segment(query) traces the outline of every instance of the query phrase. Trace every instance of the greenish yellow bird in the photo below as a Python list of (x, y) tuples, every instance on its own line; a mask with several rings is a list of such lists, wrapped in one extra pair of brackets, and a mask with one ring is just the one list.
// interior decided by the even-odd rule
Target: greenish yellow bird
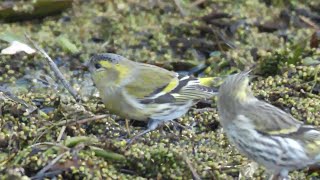
[(157, 128), (160, 123), (172, 120), (183, 116), (189, 109), (193, 105), (202, 99), (210, 98), (217, 94), (217, 90), (212, 86), (214, 79), (213, 77), (201, 78), (197, 78), (189, 76), (181, 76), (174, 72), (152, 65), (131, 61), (119, 55), (110, 53), (96, 54), (90, 59), (89, 68), (93, 80), (107, 109), (112, 113), (124, 118), (128, 118), (141, 121), (148, 121), (148, 128), (133, 138), (130, 142), (134, 139)]
[(272, 174), (274, 179), (289, 179), (288, 175), (289, 171), (303, 168), (320, 163), (320, 131), (314, 127), (309, 125), (305, 125), (300, 121), (296, 120), (293, 116), (272, 105), (257, 99), (253, 94), (249, 85), (249, 81), (248, 72), (243, 72), (229, 76), (222, 84), (219, 89), (218, 100), (218, 112), (222, 126), (232, 144), (242, 153), (259, 164), (265, 166), (267, 170)]

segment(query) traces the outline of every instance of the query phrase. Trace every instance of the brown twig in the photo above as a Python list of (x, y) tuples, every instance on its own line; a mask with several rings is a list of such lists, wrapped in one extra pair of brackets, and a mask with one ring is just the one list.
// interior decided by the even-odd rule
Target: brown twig
[(196, 0), (198, 1), (194, 1), (193, 4), (192, 2), (190, 6), (193, 7), (195, 7), (205, 2), (207, 0)]
[(48, 178), (49, 177), (53, 177), (62, 173), (64, 170), (57, 170), (49, 172), (42, 174), (41, 178), (40, 176), (35, 176), (30, 179), (34, 180), (43, 179), (47, 177)]
[(68, 125), (81, 124), (86, 123), (90, 121), (99, 120), (97, 119), (102, 119), (108, 116), (109, 115), (95, 115), (97, 116), (92, 116), (94, 117), (87, 118), (80, 120), (76, 121), (78, 120), (74, 120), (72, 123), (68, 123)]
[(300, 15), (299, 18), (305, 23), (315, 29), (320, 29), (320, 27), (315, 23), (307, 17), (302, 15)]
[(181, 5), (181, 1), (179, 0), (174, 0), (174, 2), (178, 9), (180, 13), (183, 17), (187, 16), (187, 13), (186, 12)]
[(49, 164), (48, 164), (43, 168), (33, 177), (32, 178), (32, 179), (36, 179), (40, 178), (41, 180), (41, 177), (44, 177), (46, 171), (47, 171), (56, 163), (65, 155), (70, 151), (65, 151), (65, 152), (59, 155), (51, 161), (50, 162)]
[(38, 143), (28, 146), (31, 148), (33, 148), (37, 146), (44, 146), (42, 145), (49, 146), (55, 146), (61, 148), (65, 150), (69, 150), (69, 148), (63, 145), (58, 143), (46, 142), (41, 142), (43, 143)]
[(188, 155), (184, 155), (183, 159), (184, 159), (188, 166), (193, 176), (193, 179), (196, 180), (201, 180), (200, 176), (198, 174), (194, 168), (193, 167), (191, 163), (191, 162), (187, 156)]
[[(52, 125), (53, 126), (58, 126), (63, 125), (68, 126), (66, 125), (82, 124), (87, 122), (96, 120), (104, 118), (108, 116), (109, 115), (98, 115), (91, 117), (80, 120), (76, 119), (69, 120), (65, 120), (59, 121), (59, 122)], [(48, 127), (41, 127), (43, 128), (39, 128), (38, 131), (40, 131), (47, 128)]]
[(30, 114), (36, 110), (37, 108), (37, 107), (32, 105), (25, 102), (24, 100), (20, 99), (16, 96), (10, 92), (0, 87), (0, 97), (1, 97), (9, 99), (14, 102), (21, 104), (26, 107), (26, 111), (29, 115)]
[(55, 75), (58, 79), (64, 86), (68, 91), (74, 98), (78, 103), (81, 99), (81, 97), (79, 95), (72, 87), (64, 77), (57, 66), (53, 61), (49, 55), (37, 44), (31, 39), (29, 35), (25, 33), (25, 37), (31, 42), (35, 49), (37, 49), (46, 59)]
[(65, 131), (66, 127), (67, 126), (62, 126), (61, 130), (60, 131), (59, 135), (57, 139), (57, 142), (60, 142)]

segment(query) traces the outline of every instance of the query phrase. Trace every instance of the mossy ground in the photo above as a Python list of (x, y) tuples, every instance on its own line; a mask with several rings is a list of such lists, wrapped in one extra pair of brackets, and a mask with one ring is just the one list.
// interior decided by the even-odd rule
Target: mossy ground
[[(0, 62), (0, 168), (1, 177), (8, 178), (34, 177), (51, 162), (57, 161), (42, 175), (55, 176), (59, 178), (88, 179), (95, 177), (99, 179), (139, 179), (143, 178), (164, 179), (191, 179), (192, 175), (188, 161), (202, 179), (231, 179), (238, 178), (240, 173), (245, 171), (249, 161), (230, 145), (219, 123), (216, 107), (216, 99), (199, 104), (177, 121), (186, 128), (169, 123), (155, 131), (142, 137), (128, 148), (124, 140), (144, 129), (146, 125), (131, 121), (127, 129), (125, 120), (117, 116), (109, 115), (104, 118), (80, 124), (75, 123), (62, 127), (67, 121), (86, 119), (92, 114), (99, 115), (108, 113), (101, 102), (88, 74), (82, 67), (82, 63), (89, 59), (90, 55), (103, 52), (113, 52), (124, 56), (131, 60), (153, 64), (183, 73), (196, 69), (196, 76), (223, 76), (244, 69), (255, 67), (253, 74), (259, 75), (252, 82), (256, 96), (281, 108), (307, 124), (320, 126), (320, 64), (320, 48), (310, 47), (311, 36), (316, 31), (302, 16), (319, 26), (319, 22), (312, 19), (320, 16), (316, 9), (320, 7), (319, 1), (263, 1), (254, 0), (242, 1), (194, 1), (200, 4), (189, 1), (146, 1), (142, 0), (118, 1), (74, 1), (71, 8), (58, 15), (38, 20), (1, 24), (0, 32), (9, 32), (20, 35), (27, 33), (52, 57), (66, 77), (81, 94), (85, 110), (80, 107), (56, 80), (44, 58), (40, 55), (26, 55), (22, 53), (14, 55), (0, 55)], [(301, 170), (290, 173), (293, 179), (304, 179), (308, 177), (320, 177), (316, 171)], [(261, 167), (251, 177), (260, 180), (267, 176)], [(1, 41), (0, 48), (5, 48), (8, 44)], [(301, 13), (302, 9), (311, 14)], [(97, 147), (106, 151), (97, 151)]]

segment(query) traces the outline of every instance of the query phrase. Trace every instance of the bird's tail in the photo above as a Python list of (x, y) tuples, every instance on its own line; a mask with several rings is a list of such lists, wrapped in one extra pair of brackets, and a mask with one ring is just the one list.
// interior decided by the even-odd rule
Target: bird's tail
[(222, 84), (223, 80), (223, 78), (217, 77), (202, 77), (204, 78), (199, 78), (200, 84), (200, 85), (208, 88), (207, 91), (216, 92), (217, 94), (220, 85)]
[(221, 85), (223, 81), (223, 78), (217, 77), (202, 77), (204, 78), (199, 78), (200, 84), (200, 85), (210, 87), (217, 87)]

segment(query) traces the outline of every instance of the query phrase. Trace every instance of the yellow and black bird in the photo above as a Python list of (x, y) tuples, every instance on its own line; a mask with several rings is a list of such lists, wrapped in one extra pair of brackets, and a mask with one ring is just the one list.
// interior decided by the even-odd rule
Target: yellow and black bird
[(133, 139), (153, 130), (161, 123), (181, 117), (188, 111), (190, 107), (202, 99), (210, 98), (218, 93), (216, 88), (212, 87), (214, 81), (214, 77), (201, 78), (197, 78), (189, 76), (182, 76), (177, 73), (152, 65), (131, 61), (117, 54), (105, 53), (95, 55), (90, 59), (89, 68), (93, 80), (107, 109), (112, 113), (124, 118), (128, 118), (141, 121), (148, 121), (148, 129), (140, 133)]

